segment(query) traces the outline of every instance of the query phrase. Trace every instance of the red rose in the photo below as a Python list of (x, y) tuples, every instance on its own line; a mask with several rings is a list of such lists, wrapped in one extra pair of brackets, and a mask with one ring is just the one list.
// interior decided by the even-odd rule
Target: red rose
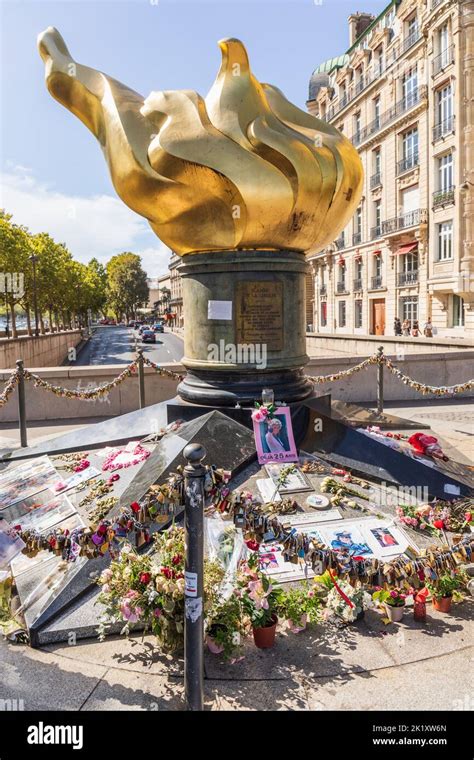
[(178, 554), (177, 554), (173, 556), (172, 560), (172, 564), (175, 566), (180, 564), (182, 560), (182, 555)]
[(252, 551), (257, 551), (259, 547), (259, 545), (257, 541), (250, 539), (245, 542), (248, 548)]
[(141, 583), (145, 584), (145, 585), (149, 583), (151, 579), (151, 574), (147, 572), (142, 572), (139, 579)]
[(172, 572), (170, 568), (166, 567), (162, 567), (161, 570), (162, 574), (168, 579), (170, 579), (172, 576)]
[(97, 528), (97, 534), (102, 536), (103, 534), (104, 536), (107, 531), (107, 526), (102, 524)]
[(138, 502), (132, 502), (130, 506), (132, 510), (132, 511), (136, 513), (140, 511), (140, 506)]
[(465, 513), (465, 521), (467, 522), (471, 522), (472, 520), (472, 512), (469, 511)]
[(440, 530), (444, 528), (444, 524), (443, 520), (438, 519), (438, 520), (433, 521), (433, 524), (435, 528), (440, 529)]

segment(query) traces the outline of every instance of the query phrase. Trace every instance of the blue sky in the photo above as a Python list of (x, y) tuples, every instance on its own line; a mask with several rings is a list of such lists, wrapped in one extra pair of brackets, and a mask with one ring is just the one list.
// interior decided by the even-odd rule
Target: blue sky
[(14, 216), (14, 220), (30, 227), (33, 233), (44, 229), (68, 245), (73, 254), (85, 262), (94, 255), (103, 260), (124, 249), (140, 252), (149, 275), (161, 274), (166, 268), (168, 252), (143, 221), (129, 210), (115, 197), (103, 156), (95, 139), (72, 114), (51, 98), (45, 87), (43, 65), (36, 48), (36, 35), (50, 24), (59, 28), (75, 60), (110, 74), (145, 96), (158, 89), (194, 89), (204, 96), (212, 85), (221, 59), (217, 41), (228, 36), (238, 37), (246, 44), (254, 74), (262, 81), (275, 84), (297, 105), (304, 109), (310, 72), (321, 62), (344, 51), (348, 46), (347, 15), (358, 10), (378, 14), (388, 3), (381, 0), (322, 0), (322, 6), (311, 0), (249, 0), (212, 2), (171, 0), (59, 0), (55, 2), (0, 0), (1, 26), (1, 107), (0, 164), (3, 192), (0, 201)]

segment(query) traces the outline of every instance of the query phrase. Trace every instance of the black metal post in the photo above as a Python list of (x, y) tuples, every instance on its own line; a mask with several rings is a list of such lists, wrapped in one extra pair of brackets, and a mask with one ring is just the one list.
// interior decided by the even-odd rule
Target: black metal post
[(138, 365), (139, 387), (139, 408), (141, 409), (145, 407), (145, 387), (144, 366), (144, 362), (143, 351), (140, 347), (137, 351), (138, 355)]
[[(383, 377), (384, 365), (380, 360), (377, 365), (377, 412), (382, 415), (384, 406), (384, 375)], [(380, 359), (383, 356), (384, 348), (383, 346), (379, 346), (377, 352)]]
[(23, 361), (18, 359), (16, 362), (19, 378), (18, 387), (18, 403), (19, 419), (20, 441), (21, 447), (25, 448), (28, 446), (27, 439), (26, 414), (25, 393), (25, 385)]
[(38, 316), (37, 293), (36, 266), (36, 263), (38, 259), (38, 255), (33, 254), (28, 258), (32, 262), (33, 270), (33, 293), (34, 307), (35, 329), (35, 337), (39, 337), (39, 323)]
[(186, 445), (183, 453), (187, 463), (184, 469), (185, 481), (185, 544), (186, 548), (185, 565), (185, 647), (184, 651), (185, 671), (185, 698), (187, 709), (191, 711), (203, 711), (203, 680), (204, 676), (203, 655), (204, 622), (203, 609), (204, 584), (203, 580), (204, 566), (204, 487), (205, 469), (201, 463), (207, 454), (205, 448), (198, 443)]

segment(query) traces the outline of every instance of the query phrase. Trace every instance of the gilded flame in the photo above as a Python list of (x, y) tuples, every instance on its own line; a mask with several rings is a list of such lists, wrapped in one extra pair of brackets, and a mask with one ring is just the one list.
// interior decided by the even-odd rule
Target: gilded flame
[(74, 62), (59, 32), (51, 26), (37, 38), (40, 53), (45, 64), (47, 86), (52, 96), (76, 115), (98, 139), (107, 161), (115, 191), (130, 208), (147, 219), (158, 238), (179, 254), (217, 250), (254, 249), (287, 249), (306, 252), (318, 251), (335, 239), (355, 211), (362, 192), (363, 169), (358, 154), (350, 142), (334, 128), (292, 105), (275, 86), (260, 83), (252, 74), (244, 45), (236, 39), (221, 40), (222, 64), (212, 88), (205, 99), (192, 90), (152, 92), (146, 99), (121, 83), (100, 72)]

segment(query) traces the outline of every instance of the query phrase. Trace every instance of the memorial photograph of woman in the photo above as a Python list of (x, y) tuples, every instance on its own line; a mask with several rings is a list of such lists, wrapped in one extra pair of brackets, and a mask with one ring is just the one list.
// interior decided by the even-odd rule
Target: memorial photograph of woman
[(261, 421), (254, 420), (254, 431), (257, 451), (260, 463), (275, 461), (297, 461), (297, 453), (292, 430), (290, 411), (288, 407), (279, 407), (277, 412)]

